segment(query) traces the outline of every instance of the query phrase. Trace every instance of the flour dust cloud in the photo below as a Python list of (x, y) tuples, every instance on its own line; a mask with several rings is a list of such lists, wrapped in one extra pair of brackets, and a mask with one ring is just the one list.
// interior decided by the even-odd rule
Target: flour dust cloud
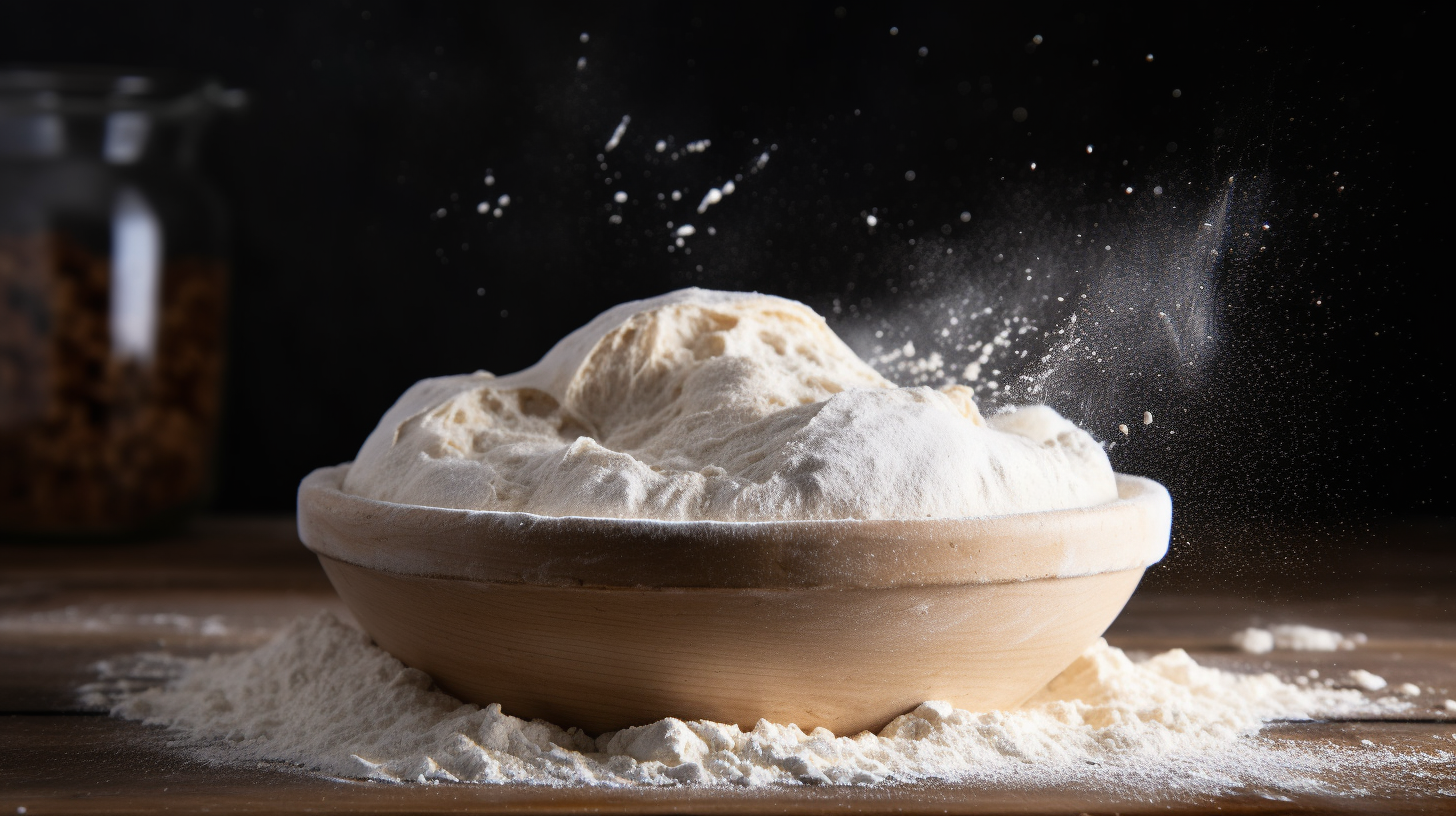
[[(1245, 181), (1230, 177), (1211, 204), (1197, 206), (1195, 196), (1159, 195), (1142, 207), (1050, 227), (1033, 221), (1029, 230), (1012, 218), (985, 227), (1000, 239), (975, 236), (953, 240), (922, 239), (886, 262), (903, 274), (889, 297), (862, 300), (851, 310), (849, 298), (834, 298), (829, 307), (833, 324), (861, 354), (888, 377), (904, 384), (966, 384), (990, 412), (1012, 404), (1046, 403), (1078, 421), (1112, 448), (1132, 433), (1164, 431), (1194, 407), (1209, 365), (1219, 353), (1222, 327), (1221, 275), (1258, 249), (1260, 192), (1257, 180)], [(1144, 416), (1167, 420), (1156, 429)]]

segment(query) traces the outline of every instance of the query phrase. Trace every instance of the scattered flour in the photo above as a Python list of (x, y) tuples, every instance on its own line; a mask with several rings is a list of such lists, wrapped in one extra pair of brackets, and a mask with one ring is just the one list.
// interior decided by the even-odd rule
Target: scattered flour
[(0, 614), (0, 632), (16, 631), (54, 636), (136, 630), (155, 630), (165, 633), (194, 634), (211, 637), (237, 634), (220, 615), (195, 616), (171, 612), (157, 613), (140, 613), (107, 605), (93, 608), (72, 605), (60, 609), (23, 613)]
[(1116, 499), (1116, 484), (1106, 454), (1091, 436), (1043, 405), (1009, 410), (983, 419), (968, 387), (897, 387), (856, 356), (812, 309), (794, 301), (764, 295), (688, 289), (612, 308), (565, 338), (530, 369), (499, 378), (485, 372), (421, 381), (400, 398), (365, 442), (343, 484), (344, 491), (374, 499), (426, 506), (563, 516), (740, 521), (791, 519), (958, 518), (1091, 506)]
[(1350, 681), (1360, 688), (1372, 691), (1384, 689), (1388, 684), (1386, 680), (1382, 677), (1366, 670), (1361, 669), (1357, 669), (1349, 672), (1348, 674)]
[[(152, 681), (150, 689), (117, 682), (120, 672), (105, 664), (117, 716), (170, 727), (181, 743), (223, 762), (278, 761), (338, 776), (397, 781), (614, 785), (819, 783), (856, 784), (936, 778), (1028, 785), (1157, 778), (1215, 790), (1286, 775), (1280, 785), (1326, 784), (1303, 776), (1343, 762), (1339, 750), (1312, 751), (1248, 737), (1272, 720), (1402, 711), (1411, 705), (1388, 698), (1371, 703), (1357, 690), (1289, 685), (1271, 674), (1240, 675), (1201, 666), (1179, 649), (1138, 662), (1100, 640), (1031, 700), (1016, 710), (975, 713), (928, 701), (879, 732), (845, 736), (761, 721), (746, 731), (735, 725), (670, 719), (597, 736), (461, 702), (433, 688), (430, 679), (374, 646), (365, 635), (325, 614), (295, 622), (256, 651), (198, 659), (150, 655), (138, 673)], [(1452, 754), (1391, 758), (1405, 772), (1424, 763), (1450, 771)], [(1358, 762), (1373, 768), (1367, 753)]]
[(1350, 650), (1366, 642), (1366, 636), (1361, 633), (1346, 636), (1336, 631), (1298, 624), (1282, 624), (1266, 628), (1251, 627), (1235, 633), (1232, 637), (1232, 642), (1235, 647), (1249, 653), (1262, 654), (1275, 650), (1320, 651)]
[(700, 214), (706, 213), (709, 207), (722, 201), (724, 191), (720, 188), (711, 188), (704, 196), (697, 208), (697, 212)]
[(604, 152), (610, 152), (616, 148), (625, 134), (627, 128), (630, 123), (631, 119), (630, 115), (624, 115), (621, 120), (612, 133), (604, 148)]
[(1275, 647), (1275, 638), (1271, 631), (1255, 627), (1251, 627), (1235, 633), (1231, 639), (1234, 646), (1247, 653), (1262, 654), (1271, 652)]

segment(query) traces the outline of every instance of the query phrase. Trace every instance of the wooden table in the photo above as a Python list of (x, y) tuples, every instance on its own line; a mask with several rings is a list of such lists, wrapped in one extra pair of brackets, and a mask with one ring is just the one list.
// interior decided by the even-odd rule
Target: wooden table
[[(1420, 751), (1437, 758), (1435, 774), (1331, 779), (1325, 792), (1294, 794), (1251, 787), (1188, 800), (1166, 790), (1089, 790), (968, 787), (944, 782), (862, 788), (776, 787), (765, 789), (556, 789), (525, 786), (396, 785), (328, 779), (276, 765), (218, 767), (168, 746), (165, 731), (111, 718), (81, 702), (76, 688), (95, 678), (95, 661), (160, 648), (189, 655), (241, 649), (261, 643), (289, 619), (327, 608), (348, 619), (316, 561), (297, 541), (290, 519), (203, 519), (184, 535), (124, 545), (7, 544), (0, 552), (0, 814), (191, 812), (588, 812), (1163, 813), (1456, 812), (1456, 716), (1441, 705), (1456, 694), (1456, 548), (1451, 525), (1401, 524), (1376, 535), (1382, 546), (1355, 546), (1311, 532), (1279, 535), (1223, 530), (1181, 545), (1147, 579), (1107, 636), (1114, 645), (1143, 652), (1184, 646), (1205, 664), (1249, 670), (1340, 672), (1358, 668), (1428, 688), (1415, 710), (1398, 720), (1274, 724), (1257, 739), (1358, 746), (1365, 740), (1400, 751)], [(1260, 623), (1296, 622), (1368, 634), (1369, 642), (1354, 652), (1241, 654), (1227, 646), (1231, 631)]]

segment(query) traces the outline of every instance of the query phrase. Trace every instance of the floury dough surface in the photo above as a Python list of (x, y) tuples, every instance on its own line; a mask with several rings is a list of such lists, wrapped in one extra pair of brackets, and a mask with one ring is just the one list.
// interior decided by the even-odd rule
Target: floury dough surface
[(377, 500), (449, 508), (525, 512), (539, 515), (724, 521), (973, 517), (1089, 506), (1113, 500), (1117, 494), (1112, 468), (1097, 441), (1046, 406), (1026, 407), (984, 418), (964, 386), (898, 388), (858, 358), (812, 310), (798, 302), (762, 295), (688, 289), (615, 307), (559, 342), (537, 365), (502, 378), (485, 373), (422, 380), (403, 395), (368, 438), (344, 481), (344, 491)]

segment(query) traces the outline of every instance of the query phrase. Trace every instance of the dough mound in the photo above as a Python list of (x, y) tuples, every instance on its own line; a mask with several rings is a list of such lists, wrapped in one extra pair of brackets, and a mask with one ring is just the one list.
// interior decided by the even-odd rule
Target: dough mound
[(972, 517), (1089, 506), (1117, 497), (1113, 473), (1102, 448), (1088, 434), (1043, 405), (1015, 409), (984, 419), (964, 386), (897, 388), (858, 358), (813, 310), (797, 302), (767, 295), (686, 289), (655, 298), (618, 305), (564, 338), (536, 366), (499, 378), (485, 372), (424, 380), (409, 388), (369, 436), (344, 481), (345, 492), (395, 503), (558, 516), (734, 521)]

